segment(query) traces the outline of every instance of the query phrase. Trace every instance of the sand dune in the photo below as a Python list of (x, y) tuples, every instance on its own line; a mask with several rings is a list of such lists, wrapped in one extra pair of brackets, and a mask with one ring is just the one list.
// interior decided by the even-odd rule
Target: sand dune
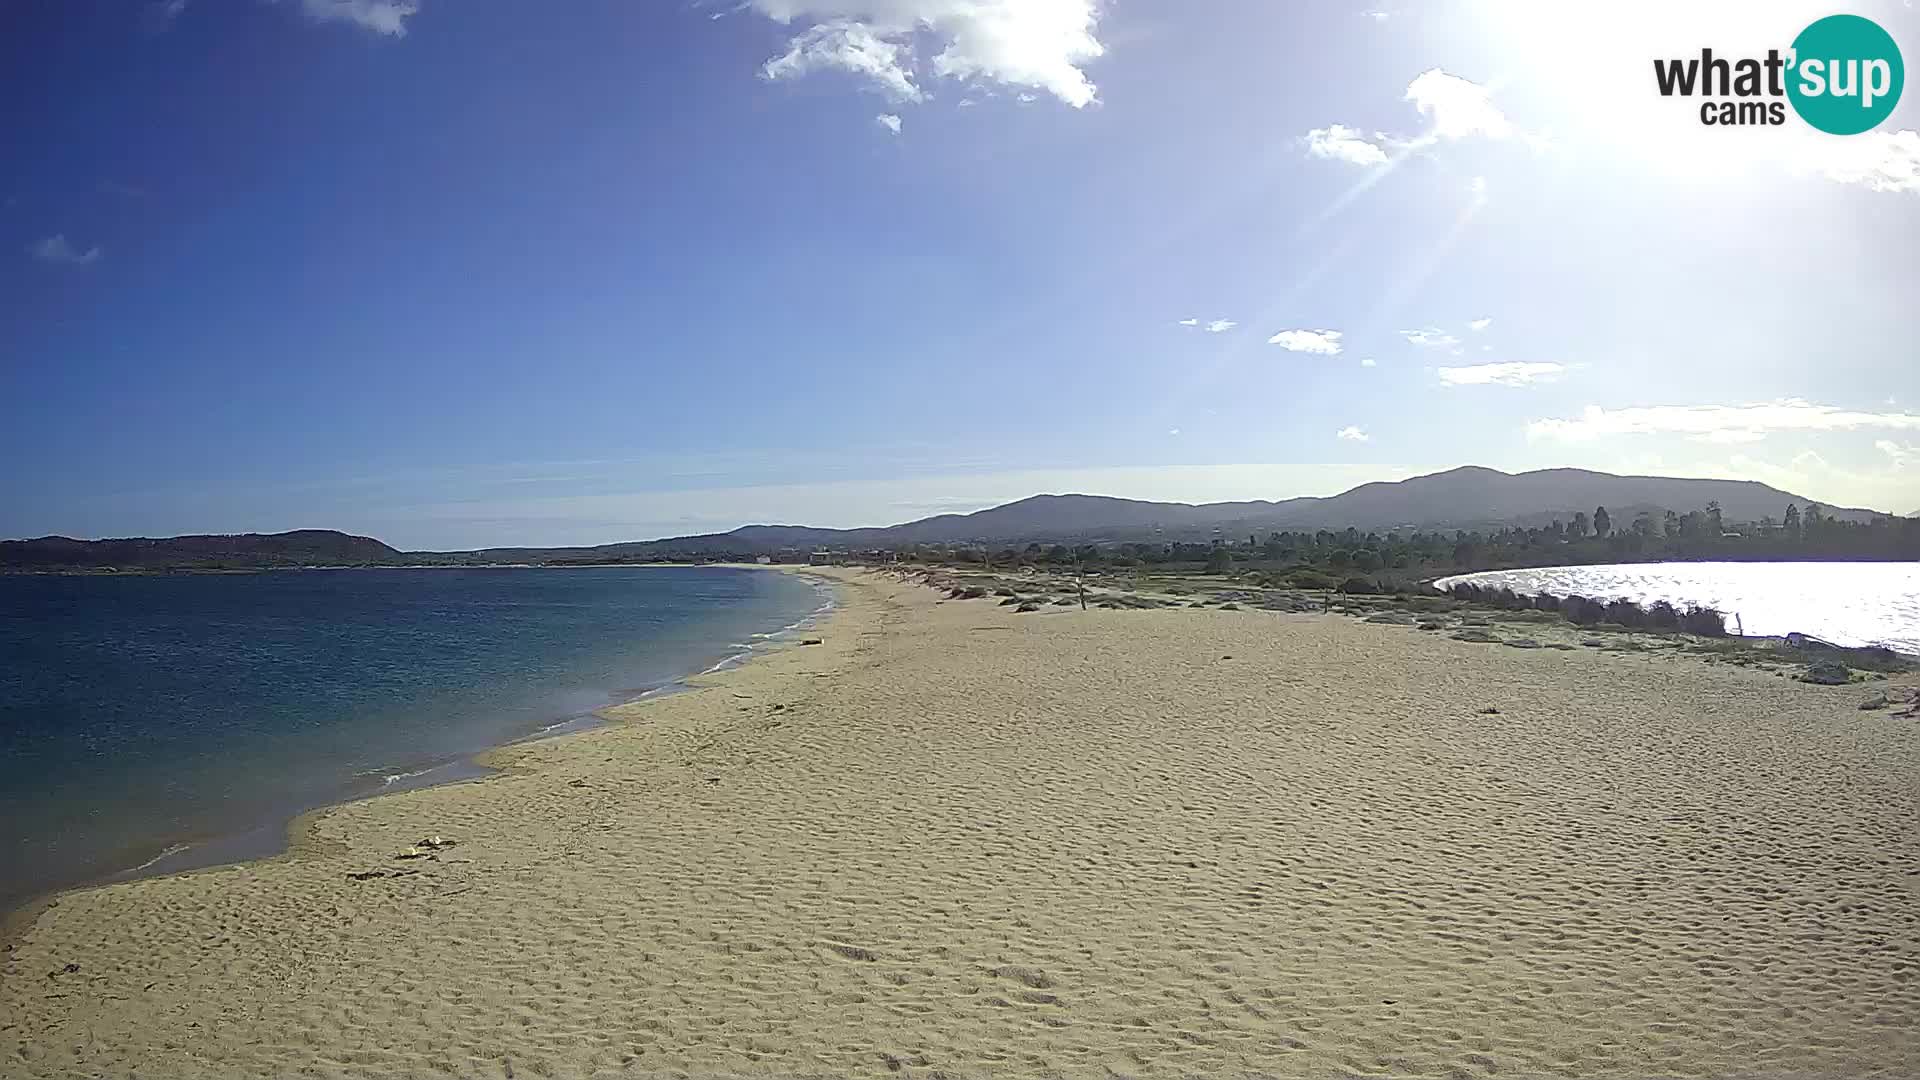
[[(500, 752), (501, 777), (344, 806), (302, 824), (296, 852), (272, 861), (68, 894), (17, 938), (0, 983), (0, 1076), (734, 1075), (1901, 1076), (1920, 1074), (1920, 729), (1855, 705), (1861, 694), (1667, 657), (1497, 649), (1333, 617), (1216, 610), (1015, 612), (849, 571), (845, 608), (806, 646), (707, 679), (697, 691), (625, 709), (622, 725)], [(395, 859), (429, 833), (458, 841), (428, 858)]]

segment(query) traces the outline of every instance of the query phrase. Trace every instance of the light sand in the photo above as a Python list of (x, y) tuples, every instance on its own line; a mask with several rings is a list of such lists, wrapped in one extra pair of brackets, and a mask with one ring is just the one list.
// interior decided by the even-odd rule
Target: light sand
[[(626, 709), (627, 724), (499, 752), (505, 776), (342, 806), (303, 824), (299, 849), (283, 859), (68, 894), (19, 938), (0, 984), (0, 1075), (1039, 1075), (1920, 1075), (1920, 733), (1912, 722), (1854, 708), (1864, 694), (1672, 658), (1497, 648), (1332, 617), (1204, 610), (1017, 613), (850, 571), (845, 608), (819, 632), (824, 640), (703, 681), (704, 689)], [(394, 860), (413, 840), (436, 832), (459, 842), (436, 859)], [(371, 869), (419, 874), (350, 880)]]

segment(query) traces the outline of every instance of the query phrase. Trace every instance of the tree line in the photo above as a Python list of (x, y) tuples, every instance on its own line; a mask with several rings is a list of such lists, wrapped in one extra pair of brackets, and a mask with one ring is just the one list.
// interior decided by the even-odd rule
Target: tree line
[(1646, 561), (1872, 561), (1920, 559), (1920, 519), (1882, 517), (1864, 523), (1832, 517), (1815, 504), (1784, 506), (1781, 516), (1729, 527), (1717, 502), (1689, 512), (1639, 510), (1624, 525), (1604, 506), (1541, 526), (1481, 530), (1361, 532), (1357, 529), (1273, 532), (1201, 542), (1184, 541), (980, 546), (958, 545), (919, 546), (896, 553), (910, 559), (1001, 565), (1173, 566), (1192, 563), (1217, 573), (1246, 566), (1310, 568), (1332, 575), (1375, 575), (1388, 579), (1436, 573), (1556, 565)]

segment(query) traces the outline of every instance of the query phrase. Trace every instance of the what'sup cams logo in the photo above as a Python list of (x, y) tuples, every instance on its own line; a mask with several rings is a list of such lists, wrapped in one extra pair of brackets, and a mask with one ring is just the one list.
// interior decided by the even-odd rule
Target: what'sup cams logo
[(1803, 29), (1785, 54), (1770, 48), (1764, 58), (1722, 58), (1706, 47), (1697, 58), (1653, 60), (1657, 88), (1663, 97), (1700, 97), (1699, 122), (1709, 126), (1778, 125), (1786, 123), (1787, 105), (1812, 127), (1831, 134), (1848, 135), (1869, 131), (1889, 116), (1899, 99), (1905, 81), (1901, 53), (1891, 36), (1875, 22), (1859, 16), (1844, 14), (1822, 18)]

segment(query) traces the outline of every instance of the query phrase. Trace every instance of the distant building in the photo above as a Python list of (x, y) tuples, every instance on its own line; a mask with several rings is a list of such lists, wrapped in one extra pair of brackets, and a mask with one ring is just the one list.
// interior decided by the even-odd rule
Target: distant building
[(761, 555), (756, 558), (756, 563), (763, 565), (770, 565), (772, 561), (771, 557), (766, 555)]
[(808, 561), (809, 565), (831, 565), (834, 560), (831, 552), (823, 550), (817, 550), (810, 553), (808, 557)]

